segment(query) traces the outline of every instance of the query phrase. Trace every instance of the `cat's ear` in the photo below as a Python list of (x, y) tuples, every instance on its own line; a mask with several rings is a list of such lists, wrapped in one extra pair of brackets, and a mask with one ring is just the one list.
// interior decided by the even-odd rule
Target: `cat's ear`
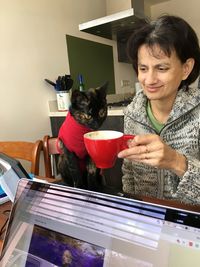
[(78, 97), (81, 93), (79, 90), (75, 89), (76, 90), (72, 90), (72, 98), (74, 98)]
[(77, 98), (79, 98), (80, 93), (79, 90), (72, 90), (71, 101), (71, 103), (74, 103), (75, 102)]
[(103, 97), (106, 98), (108, 85), (108, 81), (106, 82), (101, 86), (96, 89), (97, 91), (98, 89), (98, 93), (101, 95), (102, 99)]

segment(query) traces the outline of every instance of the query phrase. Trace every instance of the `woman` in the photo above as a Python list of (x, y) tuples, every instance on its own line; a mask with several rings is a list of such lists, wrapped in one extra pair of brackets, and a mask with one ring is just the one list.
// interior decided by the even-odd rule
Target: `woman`
[(132, 102), (127, 108), (124, 117), (125, 133), (137, 135), (129, 144), (129, 148), (119, 153), (119, 158), (124, 158), (124, 162), (122, 167), (123, 173), (122, 179), (124, 192), (161, 198), (166, 199), (176, 199), (187, 203), (200, 204), (200, 89), (189, 87), (198, 77), (200, 70), (200, 51), (198, 39), (195, 32), (188, 23), (181, 18), (174, 16), (165, 15), (152, 22), (142, 21), (139, 27), (136, 27), (128, 42), (128, 53), (141, 85), (142, 90), (137, 93)]

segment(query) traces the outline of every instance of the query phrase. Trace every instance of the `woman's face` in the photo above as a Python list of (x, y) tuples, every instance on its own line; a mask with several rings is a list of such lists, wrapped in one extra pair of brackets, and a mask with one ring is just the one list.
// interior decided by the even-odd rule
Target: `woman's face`
[(156, 44), (153, 48), (153, 52), (147, 45), (142, 45), (138, 51), (138, 79), (141, 84), (145, 94), (149, 100), (156, 100), (163, 101), (166, 103), (173, 103), (177, 93), (181, 81), (186, 79), (191, 71), (188, 65), (189, 61), (194, 59), (188, 59), (183, 65), (173, 50), (169, 58)]

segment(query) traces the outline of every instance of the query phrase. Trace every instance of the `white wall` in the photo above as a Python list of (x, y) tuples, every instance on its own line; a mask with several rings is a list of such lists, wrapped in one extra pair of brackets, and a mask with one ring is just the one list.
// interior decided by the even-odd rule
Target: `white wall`
[(167, 13), (167, 14), (180, 16), (185, 19), (188, 23), (190, 23), (197, 33), (199, 38), (200, 38), (200, 17), (199, 13), (200, 7), (200, 1), (198, 0), (183, 1), (181, 0), (169, 0), (162, 3), (155, 5), (154, 4), (151, 8), (151, 12), (152, 18), (155, 18), (160, 15), (163, 14)]
[[(120, 86), (121, 79), (128, 79), (134, 81), (134, 74), (132, 68), (129, 64), (121, 63), (117, 63), (117, 55), (116, 42), (78, 31), (78, 24), (82, 23), (89, 20), (106, 15), (106, 1), (102, 0), (12, 0), (0, 0), (0, 93), (0, 119), (1, 125), (0, 136), (0, 140), (34, 140), (42, 137), (46, 134), (51, 134), (50, 125), (50, 121), (48, 115), (48, 101), (56, 98), (53, 88), (44, 82), (44, 78), (55, 80), (58, 75), (69, 73), (68, 59), (66, 41), (66, 34), (67, 34), (111, 45), (113, 46), (114, 56), (115, 75), (116, 89), (118, 93), (123, 92)], [(200, 21), (199, 12), (200, 4), (199, 0), (193, 0), (182, 2), (182, 0), (170, 0), (151, 6), (151, 13), (153, 18), (165, 12), (182, 16), (191, 24), (200, 36)]]
[[(160, 15), (165, 14), (176, 15), (181, 17), (185, 19), (193, 28), (196, 32), (199, 39), (200, 41), (200, 17), (199, 13), (200, 7), (200, 1), (198, 0), (183, 1), (181, 0), (168, 0), (168, 1), (161, 3), (157, 5), (151, 6), (151, 17), (154, 18), (158, 17)], [(197, 80), (190, 86), (197, 86), (198, 82), (198, 78)]]
[(66, 34), (68, 34), (112, 45), (114, 48), (114, 55), (116, 84), (119, 84), (121, 78), (125, 79), (132, 74), (132, 69), (129, 64), (118, 64), (116, 57), (117, 55), (115, 42), (78, 31), (78, 24), (105, 15), (105, 1), (99, 0), (0, 0), (0, 88), (0, 119), (1, 125), (0, 136), (0, 140), (33, 140), (41, 138), (46, 134), (51, 134), (49, 117), (48, 116), (48, 101), (56, 98), (53, 88), (43, 81), (45, 77), (55, 81), (58, 75), (69, 73), (68, 59), (66, 41)]
[(119, 1), (113, 0), (106, 0), (106, 14), (108, 15), (118, 12), (128, 9), (132, 7), (131, 4), (131, 0), (117, 0)]

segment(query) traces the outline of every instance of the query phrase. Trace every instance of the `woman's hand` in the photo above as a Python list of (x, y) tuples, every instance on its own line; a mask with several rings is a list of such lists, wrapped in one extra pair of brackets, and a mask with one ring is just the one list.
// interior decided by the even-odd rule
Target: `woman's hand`
[(129, 148), (122, 151), (118, 154), (118, 158), (124, 158), (135, 161), (144, 163), (153, 166), (157, 168), (168, 169), (176, 173), (179, 177), (183, 175), (187, 169), (187, 161), (184, 155), (179, 153), (163, 142), (161, 138), (157, 135), (153, 134), (148, 134), (146, 135), (138, 135), (133, 139), (128, 142)]

